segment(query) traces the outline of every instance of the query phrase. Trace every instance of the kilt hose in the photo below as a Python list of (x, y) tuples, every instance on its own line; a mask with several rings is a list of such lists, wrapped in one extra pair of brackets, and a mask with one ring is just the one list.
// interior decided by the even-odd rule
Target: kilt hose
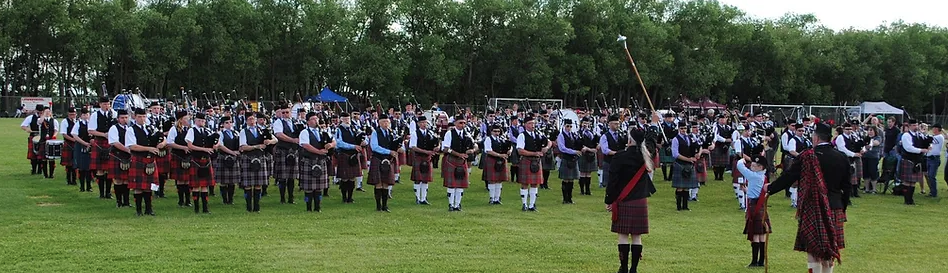
[(772, 228), (768, 214), (765, 207), (758, 208), (757, 204), (759, 199), (756, 198), (752, 199), (748, 199), (747, 211), (745, 217), (745, 225), (743, 233), (747, 235), (747, 240), (753, 240), (754, 235), (763, 235), (772, 233)]
[[(262, 153), (258, 153), (255, 155), (251, 153), (245, 153), (240, 155), (240, 185), (243, 187), (263, 186), (268, 184), (269, 180), (269, 170), (266, 156)], [(253, 165), (259, 165), (259, 170), (253, 172), (251, 169)]]
[(192, 189), (200, 187), (212, 187), (216, 185), (214, 179), (214, 170), (211, 157), (209, 156), (191, 156), (191, 179), (188, 181)]
[[(344, 152), (338, 151), (335, 156), (337, 164), (336, 177), (342, 180), (346, 181), (350, 181), (355, 179), (355, 178), (363, 176), (361, 167), (362, 161), (360, 153), (353, 151), (349, 154)], [(356, 157), (356, 162), (352, 162), (350, 157)]]
[(73, 160), (73, 151), (76, 144), (74, 141), (65, 140), (62, 149), (60, 161), (60, 165), (68, 167), (72, 167), (74, 163)]
[[(921, 166), (916, 173), (915, 168), (916, 163), (904, 157), (900, 161), (899, 173), (899, 177), (902, 182), (910, 182), (915, 183), (922, 182), (925, 171), (922, 171)], [(924, 166), (927, 164), (923, 161), (920, 165)]]
[[(833, 231), (833, 235), (837, 242), (838, 249), (845, 249), (844, 223), (847, 222), (847, 216), (843, 209), (831, 209), (829, 212), (829, 216)], [(795, 242), (794, 250), (798, 251), (807, 252), (806, 240), (803, 234), (809, 232), (807, 229), (812, 229), (812, 227), (799, 226)]]
[(857, 157), (849, 158), (850, 166), (851, 173), (850, 178), (851, 185), (858, 185), (863, 177), (863, 166), (861, 158)]
[(81, 171), (86, 171), (90, 170), (90, 164), (91, 156), (88, 149), (82, 145), (74, 145), (73, 158), (75, 168)]
[[(509, 180), (509, 170), (508, 165), (503, 159), (488, 155), (484, 155), (482, 160), (484, 169), (483, 173), (484, 181), (491, 182), (503, 182)], [(499, 171), (496, 167), (498, 162), (502, 163), (498, 166), (503, 166)]]
[(91, 150), (91, 154), (90, 169), (98, 171), (107, 171), (111, 170), (110, 165), (111, 159), (109, 155), (109, 147), (108, 140), (105, 138), (95, 137), (92, 141)]
[[(241, 169), (239, 163), (238, 158), (230, 155), (221, 154), (213, 161), (214, 175), (215, 182), (224, 185), (239, 184), (241, 179)], [(233, 161), (229, 167), (225, 162), (228, 157)]]
[[(729, 145), (720, 145), (715, 148), (711, 153), (711, 167), (724, 167), (730, 164), (734, 165), (730, 162), (730, 158), (728, 150)], [(720, 143), (716, 143), (717, 146)]]
[(535, 163), (540, 165), (541, 157), (521, 157), (519, 165), (517, 178), (519, 183), (525, 185), (535, 186), (543, 184), (543, 174), (541, 169), (536, 172), (531, 172), (530, 165)]
[[(432, 157), (427, 155), (422, 155), (415, 153), (409, 158), (412, 163), (411, 180), (415, 182), (420, 182), (429, 183), (433, 181)], [(427, 166), (423, 166), (421, 165), (427, 161)]]
[[(186, 182), (192, 179), (191, 172), (194, 167), (191, 163), (191, 156), (189, 155), (180, 156), (175, 154), (169, 153), (168, 157), (171, 159), (171, 167), (169, 174), (169, 178), (178, 182)], [(183, 166), (185, 165), (189, 166), (186, 168)]]
[(599, 161), (596, 154), (592, 153), (584, 153), (579, 156), (578, 164), (579, 168), (579, 172), (584, 173), (590, 173), (597, 172), (599, 168)]
[(564, 154), (560, 153), (561, 161), (558, 171), (558, 177), (562, 180), (577, 180), (580, 174), (578, 160), (579, 162), (579, 156)]
[(299, 149), (293, 148), (282, 148), (278, 146), (274, 150), (273, 156), (274, 160), (272, 173), (275, 179), (281, 180), (294, 179), (299, 179)]
[[(469, 175), (467, 171), (467, 160), (453, 155), (445, 154), (442, 159), (441, 172), (443, 180), (443, 186), (447, 188), (469, 188)], [(462, 168), (463, 175), (459, 177), (455, 175), (457, 168)]]
[[(110, 153), (110, 158), (107, 171), (107, 178), (112, 179), (127, 181), (129, 178), (129, 174), (131, 167), (131, 155), (119, 155), (114, 153)], [(122, 170), (122, 162), (126, 162), (129, 164), (127, 170)]]
[[(382, 156), (375, 156), (373, 155), (371, 159), (371, 163), (369, 167), (368, 180), (368, 185), (377, 185), (382, 184), (389, 185), (393, 185), (395, 180), (395, 170), (398, 166), (396, 160), (398, 159), (390, 156), (384, 156), (385, 158), (383, 160)], [(381, 164), (388, 164), (389, 168), (388, 172), (383, 173), (381, 170)]]
[(649, 233), (648, 212), (648, 202), (647, 198), (642, 198), (633, 200), (623, 201), (616, 200), (616, 205), (613, 209), (617, 211), (615, 220), (612, 220), (611, 231), (615, 233), (637, 235)]
[(707, 154), (703, 154), (695, 163), (695, 175), (697, 182), (702, 183), (707, 182), (707, 173), (709, 161), (709, 158)]
[[(681, 189), (685, 189), (698, 188), (699, 186), (696, 176), (697, 176), (694, 164), (688, 163), (682, 163), (675, 161), (673, 166), (672, 175), (672, 187)], [(685, 171), (691, 172), (686, 177)]]
[(315, 191), (323, 191), (329, 187), (329, 176), (327, 170), (329, 167), (329, 158), (326, 156), (320, 156), (318, 155), (311, 158), (304, 156), (300, 158), (300, 178), (299, 178), (301, 189), (306, 192)]
[[(151, 191), (151, 185), (159, 183), (158, 176), (160, 167), (158, 165), (157, 156), (149, 153), (148, 155), (132, 155), (130, 168), (128, 172), (128, 188), (149, 191)], [(146, 173), (150, 167), (151, 171), (151, 174)]]

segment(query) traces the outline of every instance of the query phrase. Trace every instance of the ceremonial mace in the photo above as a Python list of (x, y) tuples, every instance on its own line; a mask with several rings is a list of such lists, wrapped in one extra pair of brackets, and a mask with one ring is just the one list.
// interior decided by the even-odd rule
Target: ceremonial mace
[[(618, 35), (617, 42), (621, 42), (622, 44), (628, 60), (631, 63), (632, 69), (635, 74), (644, 94), (652, 112), (652, 117), (657, 113), (652, 102), (641, 77), (638, 71), (633, 59), (631, 55), (626, 41), (627, 37), (622, 35)], [(665, 133), (663, 128), (659, 127), (659, 130), (662, 134), (663, 137), (667, 142), (668, 138)]]

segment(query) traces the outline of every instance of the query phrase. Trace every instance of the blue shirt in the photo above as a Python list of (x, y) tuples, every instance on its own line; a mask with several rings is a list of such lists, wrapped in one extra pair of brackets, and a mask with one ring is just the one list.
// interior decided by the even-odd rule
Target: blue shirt
[(748, 168), (743, 160), (734, 165), (736, 165), (738, 169), (743, 176), (747, 185), (747, 197), (751, 199), (759, 198), (762, 190), (766, 175), (766, 170), (762, 170), (758, 172), (754, 172)]
[(342, 130), (350, 130), (350, 133), (352, 129), (351, 125), (350, 127), (339, 126), (339, 127), (336, 131), (334, 138), (337, 144), (337, 148), (345, 150), (355, 150), (357, 146), (349, 143), (345, 142), (342, 137)]
[(680, 156), (679, 150), (679, 143), (680, 139), (684, 139), (685, 141), (684, 145), (690, 145), (690, 140), (688, 135), (684, 135), (680, 134), (678, 136), (673, 138), (671, 142), (671, 147), (672, 157), (676, 159)]
[(557, 145), (560, 152), (563, 153), (573, 155), (578, 155), (578, 151), (568, 148), (565, 144), (565, 140), (564, 135), (569, 134), (571, 138), (575, 141), (576, 140), (576, 136), (574, 133), (570, 132), (562, 132), (557, 138)]
[[(370, 146), (373, 153), (377, 153), (385, 155), (389, 155), (392, 151), (386, 148), (380, 146), (378, 143), (379, 134), (383, 132), (382, 128), (377, 130), (374, 130), (372, 136), (370, 140)], [(391, 134), (390, 130), (385, 134)]]
[[(612, 138), (618, 140), (618, 132), (610, 129), (602, 135), (599, 142), (600, 146), (600, 148), (603, 154), (607, 155), (612, 151), (609, 147), (608, 138), (611, 133), (612, 137)], [(623, 142), (622, 146), (626, 146)]]

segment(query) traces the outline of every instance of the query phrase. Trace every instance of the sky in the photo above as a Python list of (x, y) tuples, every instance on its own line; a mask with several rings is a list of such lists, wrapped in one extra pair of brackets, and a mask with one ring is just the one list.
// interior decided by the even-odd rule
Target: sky
[(785, 13), (813, 14), (819, 19), (821, 24), (836, 30), (852, 28), (861, 29), (873, 29), (882, 24), (888, 24), (900, 19), (908, 23), (921, 23), (948, 28), (948, 17), (945, 13), (948, 9), (948, 0), (904, 0), (892, 1), (870, 0), (717, 0), (721, 3), (738, 7), (750, 16), (758, 18), (781, 18)]

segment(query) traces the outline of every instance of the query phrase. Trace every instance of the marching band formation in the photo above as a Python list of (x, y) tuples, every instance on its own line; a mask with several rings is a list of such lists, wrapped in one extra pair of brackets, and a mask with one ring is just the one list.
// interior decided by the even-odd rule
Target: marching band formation
[[(689, 203), (698, 201), (699, 189), (709, 181), (709, 171), (718, 182), (730, 171), (738, 208), (746, 213), (745, 233), (751, 242), (753, 257), (750, 267), (764, 266), (766, 235), (771, 232), (765, 197), (783, 191), (802, 215), (795, 249), (812, 254), (811, 268), (830, 271), (844, 244), (845, 207), (860, 193), (876, 193), (880, 181), (894, 180), (899, 185), (892, 189), (903, 196), (905, 204), (913, 205), (916, 185), (928, 179), (932, 197), (937, 195), (935, 176), (944, 139), (940, 124), (931, 125), (932, 131), (910, 119), (899, 128), (892, 117), (884, 129), (879, 116), (839, 124), (834, 137), (832, 126), (814, 116), (781, 121), (782, 133), (767, 113), (748, 117), (729, 112), (682, 115), (630, 110), (588, 112), (576, 111), (578, 119), (563, 118), (557, 109), (521, 109), (516, 106), (476, 115), (467, 109), (452, 117), (438, 110), (425, 114), (410, 103), (401, 110), (332, 111), (319, 105), (292, 113), (290, 104), (277, 105), (272, 113), (240, 107), (210, 105), (201, 112), (176, 111), (170, 114), (157, 102), (144, 109), (111, 109), (111, 101), (104, 97), (93, 107), (69, 110), (67, 118), (58, 123), (42, 104), (20, 126), (29, 133), (28, 152), (32, 173), (53, 179), (56, 158), (66, 169), (66, 182), (90, 193), (95, 179), (101, 199), (115, 199), (117, 207), (131, 207), (129, 196), (133, 196), (137, 215), (155, 215), (152, 197), (164, 198), (166, 180), (175, 180), (179, 207), (193, 207), (195, 213), (210, 213), (208, 198), (218, 189), (224, 205), (233, 205), (237, 187), (242, 188), (247, 212), (259, 212), (272, 176), (279, 191), (281, 203), (294, 204), (296, 190), (302, 191), (307, 211), (321, 212), (323, 198), (329, 195), (330, 185), (338, 185), (343, 204), (354, 203), (353, 191), (363, 191), (363, 183), (373, 186), (377, 211), (388, 212), (393, 185), (406, 178), (413, 183), (416, 205), (429, 205), (429, 185), (439, 167), (449, 211), (462, 211), (462, 198), (471, 185), (472, 168), (480, 168), (491, 205), (502, 205), (501, 192), (505, 181), (520, 183), (521, 211), (537, 211), (538, 189), (548, 189), (551, 172), (555, 169), (561, 182), (563, 204), (573, 204), (574, 183), (578, 182), (580, 195), (591, 195), (592, 173), (597, 173), (599, 188), (605, 188), (606, 209), (613, 212), (612, 231), (619, 234), (620, 272), (635, 272), (642, 249), (641, 235), (648, 233), (648, 197), (656, 191), (653, 180), (660, 165), (663, 179), (672, 183), (678, 211), (691, 210)], [(830, 236), (814, 238), (803, 229), (825, 229)], [(401, 177), (401, 166), (410, 168), (410, 176)], [(828, 212), (827, 218), (816, 219), (820, 211)], [(820, 205), (820, 195), (830, 201)]]

